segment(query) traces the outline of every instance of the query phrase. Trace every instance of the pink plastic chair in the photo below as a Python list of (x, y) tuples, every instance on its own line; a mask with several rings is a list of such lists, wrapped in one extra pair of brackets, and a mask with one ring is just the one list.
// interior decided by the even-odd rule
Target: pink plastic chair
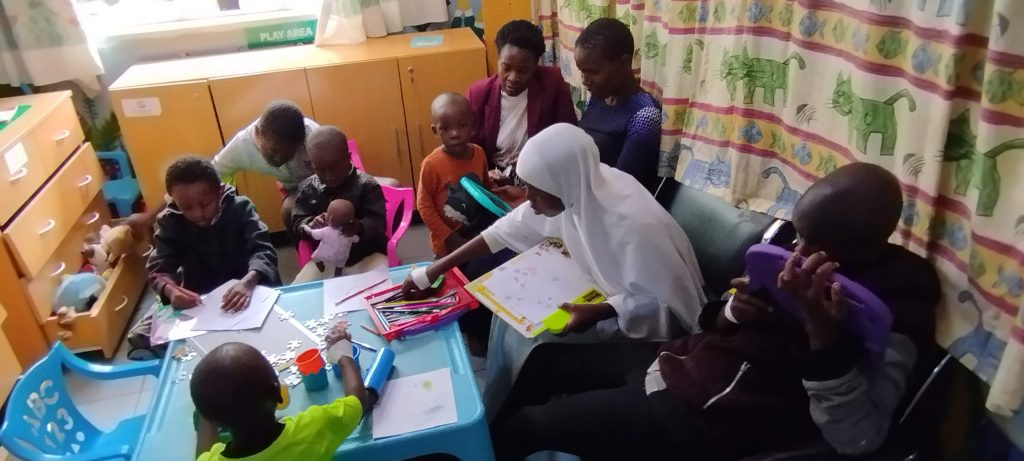
[[(400, 263), (397, 253), (397, 245), (408, 229), (410, 225), (415, 204), (414, 189), (406, 187), (399, 187), (381, 186), (383, 191), (386, 203), (386, 234), (388, 238), (387, 251), (389, 267), (397, 267)], [(397, 228), (393, 229), (395, 217), (400, 208), (402, 212), (401, 219)]]
[[(381, 186), (385, 198), (386, 218), (387, 253), (389, 267), (397, 267), (400, 263), (397, 253), (397, 245), (410, 226), (414, 204), (414, 192), (412, 188), (396, 188), (388, 186)], [(314, 247), (310, 241), (303, 239), (297, 244), (297, 257), (299, 268), (304, 267), (310, 260)], [(401, 219), (396, 229), (393, 222), (400, 208), (402, 212)]]
[(350, 154), (352, 163), (354, 167), (362, 171), (365, 171), (357, 146), (355, 139), (348, 139), (348, 147)]

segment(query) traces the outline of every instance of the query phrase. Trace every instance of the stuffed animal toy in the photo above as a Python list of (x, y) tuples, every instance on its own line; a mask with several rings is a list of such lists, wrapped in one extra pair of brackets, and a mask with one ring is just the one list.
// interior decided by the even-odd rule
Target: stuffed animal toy
[(130, 226), (126, 225), (120, 225), (112, 227), (103, 224), (100, 231), (100, 244), (107, 255), (107, 262), (112, 266), (116, 265), (120, 258), (129, 252), (134, 245), (134, 234)]
[(103, 246), (98, 243), (93, 243), (85, 242), (83, 246), (81, 253), (96, 274), (104, 274), (110, 267), (110, 263), (108, 262), (107, 253)]
[(65, 307), (72, 309), (76, 312), (84, 312), (89, 310), (92, 304), (103, 291), (106, 285), (106, 280), (99, 275), (92, 273), (80, 273), (63, 276), (57, 290), (54, 301), (55, 312)]

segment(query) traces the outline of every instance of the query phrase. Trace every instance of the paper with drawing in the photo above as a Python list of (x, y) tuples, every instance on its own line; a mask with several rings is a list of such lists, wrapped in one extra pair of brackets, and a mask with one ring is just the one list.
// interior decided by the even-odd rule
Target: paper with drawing
[[(325, 314), (333, 314), (364, 309), (365, 305), (364, 296), (382, 288), (380, 282), (389, 280), (389, 271), (386, 264), (382, 264), (365, 273), (334, 278), (323, 281), (323, 308)], [(342, 304), (337, 303), (345, 298)], [(376, 284), (375, 288), (368, 288)], [(360, 293), (363, 289), (366, 293)]]
[(420, 374), (387, 381), (381, 392), (381, 400), (372, 413), (372, 433), (374, 439), (388, 437), (431, 428), (457, 422), (457, 411), (452, 381), (449, 367)]
[(489, 277), (482, 282), (494, 300), (509, 310), (524, 317), (534, 324), (539, 324), (563, 303), (570, 302), (597, 285), (583, 272), (571, 258), (560, 240), (550, 239), (525, 252), (491, 272)]
[(203, 296), (200, 305), (186, 311), (186, 314), (197, 319), (192, 328), (202, 330), (242, 330), (260, 327), (281, 293), (277, 290), (262, 286), (254, 287), (249, 306), (245, 309), (235, 312), (226, 312), (221, 308), (222, 300), (226, 292), (239, 281), (231, 280), (220, 286)]

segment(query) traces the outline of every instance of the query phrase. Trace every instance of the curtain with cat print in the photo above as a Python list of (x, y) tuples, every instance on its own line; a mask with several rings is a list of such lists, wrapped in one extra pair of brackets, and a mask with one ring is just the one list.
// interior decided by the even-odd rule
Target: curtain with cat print
[(561, 66), (580, 110), (586, 101), (572, 55), (574, 41), (586, 23), (600, 17), (615, 17), (630, 26), (637, 44), (635, 67), (643, 86), (661, 99), (663, 106), (662, 166), (678, 163), (674, 174), (682, 183), (752, 209), (787, 219), (802, 192), (817, 179), (846, 163), (865, 161), (882, 165), (897, 174), (903, 185), (906, 206), (895, 240), (932, 260), (941, 273), (945, 290), (937, 334), (941, 345), (992, 386), (987, 406), (1003, 414), (1018, 413), (1024, 393), (1024, 332), (1020, 315), (1024, 293), (1024, 23), (1024, 1), (1010, 0), (538, 0), (536, 14), (548, 43), (547, 62)]

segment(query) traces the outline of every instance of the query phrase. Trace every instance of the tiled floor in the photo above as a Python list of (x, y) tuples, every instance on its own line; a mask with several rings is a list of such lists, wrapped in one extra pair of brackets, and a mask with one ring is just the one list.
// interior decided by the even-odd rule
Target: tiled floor
[[(67, 380), (68, 392), (86, 417), (102, 430), (109, 430), (116, 426), (118, 422), (130, 417), (146, 413), (150, 406), (156, 381), (153, 377), (144, 377), (104, 382), (68, 375)], [(403, 264), (433, 260), (433, 255), (430, 249), (428, 231), (424, 225), (411, 226), (398, 245), (398, 255)], [(299, 271), (294, 248), (279, 248), (279, 268), (283, 280), (290, 282)], [(112, 360), (106, 360), (97, 354), (84, 354), (83, 357), (93, 362), (123, 363), (128, 361), (126, 355), (129, 348), (127, 344), (123, 343)], [(152, 291), (148, 290), (142, 297), (131, 325), (148, 309), (154, 298)], [(472, 363), (477, 376), (478, 385), (482, 388), (485, 363), (483, 359), (473, 358)]]

